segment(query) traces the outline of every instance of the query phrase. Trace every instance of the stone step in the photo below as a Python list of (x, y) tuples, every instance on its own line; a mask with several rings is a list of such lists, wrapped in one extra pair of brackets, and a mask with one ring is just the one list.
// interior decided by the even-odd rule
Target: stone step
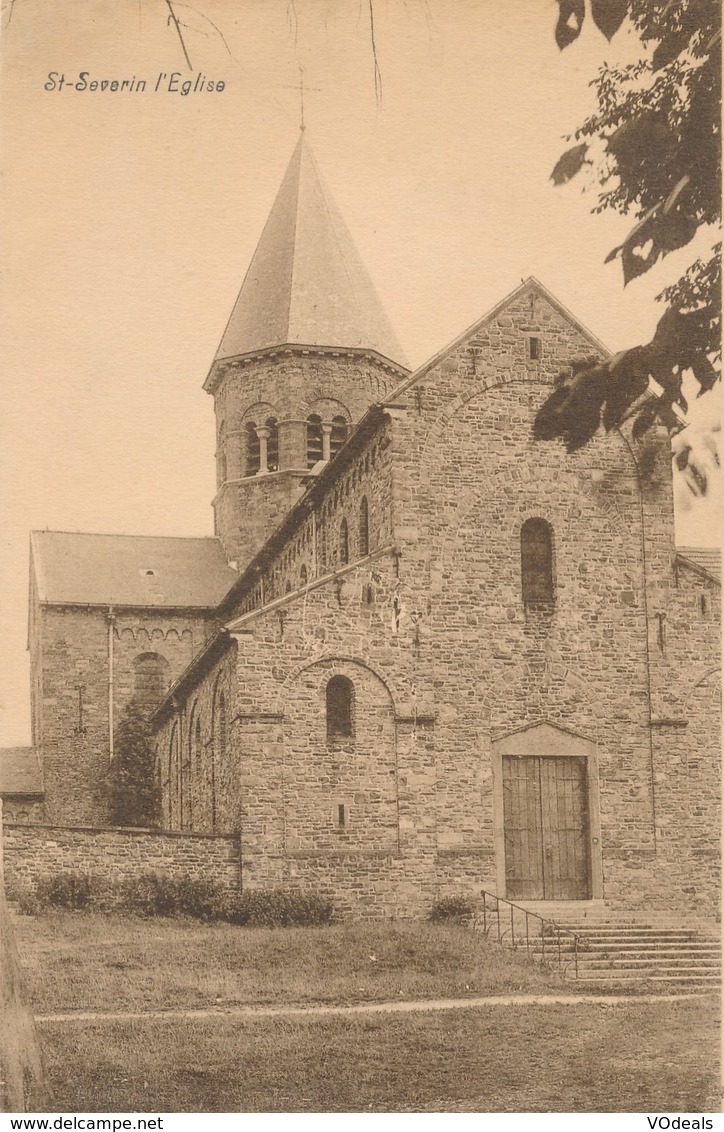
[[(650, 943), (635, 941), (606, 942), (593, 944), (580, 940), (577, 949), (580, 954), (606, 953), (611, 954), (627, 953), (660, 954), (665, 953), (678, 954), (682, 953), (721, 956), (721, 949), (710, 944), (693, 941), (656, 942)], [(575, 951), (574, 942), (561, 940), (561, 951)], [(531, 942), (531, 947), (543, 951), (543, 943), (537, 939)], [(559, 950), (556, 942), (546, 942), (545, 950)]]
[(587, 958), (578, 962), (579, 970), (583, 968), (590, 970), (595, 969), (607, 969), (614, 970), (618, 969), (643, 970), (683, 969), (715, 974), (721, 971), (721, 963), (701, 962), (692, 962), (689, 956), (675, 959), (662, 958), (659, 963), (651, 958), (637, 959), (627, 957), (621, 959)]
[(694, 924), (673, 916), (610, 914), (605, 911), (562, 911), (558, 917), (548, 910), (543, 924), (532, 917), (527, 920), (528, 936), (526, 943), (525, 922), (519, 913), (514, 914), (512, 932), (509, 907), (501, 904), (499, 917), (487, 912), (488, 937), (495, 940), (500, 930), (500, 942), (560, 970), (570, 980), (576, 979), (588, 989), (638, 989), (654, 984), (662, 988), (686, 988), (707, 993), (721, 986), (722, 953), (718, 928), (713, 922)]
[(715, 947), (693, 944), (689, 945), (666, 943), (644, 945), (640, 943), (609, 943), (590, 945), (580, 941), (577, 948), (573, 942), (561, 940), (560, 949), (556, 941), (547, 942), (544, 947), (541, 940), (530, 940), (530, 950), (539, 953), (559, 953), (572, 954), (576, 952), (580, 955), (607, 955), (636, 954), (658, 956), (667, 954), (676, 955), (688, 954), (694, 957), (721, 957), (721, 950)]
[(606, 979), (592, 978), (577, 980), (579, 987), (584, 988), (586, 993), (637, 992), (670, 993), (682, 992), (701, 994), (719, 994), (721, 989), (721, 980), (689, 979), (680, 978), (666, 979), (635, 979), (613, 978)]
[(581, 959), (592, 957), (598, 958), (607, 957), (613, 960), (639, 959), (644, 960), (664, 960), (669, 959), (676, 960), (684, 958), (692, 962), (698, 962), (721, 965), (722, 960), (721, 953), (716, 950), (695, 950), (683, 948), (674, 950), (668, 949), (645, 950), (641, 949), (612, 949), (608, 951), (604, 949), (598, 949), (587, 951), (579, 950), (578, 954)]
[[(591, 943), (595, 942), (606, 943), (647, 942), (694, 943), (699, 942), (714, 946), (719, 942), (716, 938), (703, 936), (695, 933), (681, 932), (611, 932), (586, 932), (573, 933), (579, 937)], [(557, 935), (546, 935), (546, 939), (556, 939)], [(566, 933), (561, 933), (562, 937)]]

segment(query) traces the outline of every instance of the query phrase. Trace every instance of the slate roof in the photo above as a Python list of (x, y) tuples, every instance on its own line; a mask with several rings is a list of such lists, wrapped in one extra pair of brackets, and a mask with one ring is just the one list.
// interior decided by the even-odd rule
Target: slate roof
[(38, 754), (35, 748), (31, 747), (0, 748), (0, 795), (6, 796), (15, 795), (29, 796), (43, 794), (42, 778)]
[(31, 534), (31, 553), (41, 603), (59, 604), (211, 609), (215, 607), (237, 577), (237, 573), (228, 567), (220, 541), (215, 538), (154, 537), (50, 531), (36, 531)]
[(692, 563), (713, 577), (716, 581), (721, 582), (721, 552), (720, 548), (698, 547), (678, 547), (677, 552), (680, 557)]
[(321, 179), (304, 132), (295, 149), (248, 270), (215, 358), (219, 360), (285, 344), (368, 349), (406, 367), (404, 354), (339, 211)]

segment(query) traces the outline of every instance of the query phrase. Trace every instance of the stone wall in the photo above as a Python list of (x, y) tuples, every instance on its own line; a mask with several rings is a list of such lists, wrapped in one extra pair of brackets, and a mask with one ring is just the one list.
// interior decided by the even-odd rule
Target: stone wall
[(114, 883), (149, 871), (175, 877), (186, 876), (231, 889), (240, 885), (239, 838), (233, 835), (209, 836), (202, 834), (183, 834), (164, 831), (20, 824), (7, 821), (4, 825), (4, 858), (6, 882), (9, 893), (30, 887), (43, 878), (62, 872), (84, 872)]
[[(40, 745), (48, 822), (97, 823), (107, 820), (107, 808), (103, 785), (109, 762), (109, 650), (107, 609), (43, 606), (34, 609), (33, 622), (43, 639), (37, 662), (42, 672), (42, 699), (39, 685), (34, 691), (33, 716), (43, 719), (35, 731), (43, 737)], [(134, 662), (140, 655), (152, 653), (164, 659), (169, 684), (178, 677), (206, 641), (212, 622), (205, 612), (182, 614), (157, 610), (139, 611), (116, 609), (113, 625), (114, 681), (114, 715), (115, 727), (134, 692)]]
[[(241, 831), (245, 885), (321, 887), (371, 914), (422, 914), (438, 894), (482, 888), (506, 893), (503, 798), (494, 745), (529, 728), (532, 745), (519, 754), (545, 758), (533, 739), (542, 725), (581, 740), (596, 831), (590, 834), (599, 895), (617, 907), (686, 907), (709, 915), (716, 901), (715, 691), (705, 676), (717, 659), (717, 617), (675, 570), (670, 462), (665, 439), (652, 430), (641, 443), (615, 430), (575, 453), (531, 438), (534, 415), (570, 358), (594, 352), (597, 344), (535, 286), (529, 286), (458, 342), (396, 398), (364, 443), (356, 437), (324, 474), (314, 508), (328, 531), (323, 573), (296, 589), (295, 572), (307, 563), (304, 538), (295, 529), (267, 567), (264, 584), (240, 598), (230, 629), (235, 645), (179, 706), (183, 720), (197, 699), (208, 714), (220, 679), (231, 705), (226, 776), (217, 762), (214, 781), (226, 783), (217, 811)], [(554, 599), (542, 608), (525, 603), (521, 585), (521, 528), (528, 518), (544, 518), (553, 528)], [(335, 672), (352, 680), (361, 710), (353, 744), (335, 746), (326, 739), (324, 687)], [(377, 551), (362, 559), (354, 547), (346, 567), (334, 552), (342, 517), (357, 515), (363, 493), (381, 524)], [(338, 806), (348, 806), (349, 825), (339, 829)], [(172, 719), (159, 730), (160, 745), (169, 742)]]

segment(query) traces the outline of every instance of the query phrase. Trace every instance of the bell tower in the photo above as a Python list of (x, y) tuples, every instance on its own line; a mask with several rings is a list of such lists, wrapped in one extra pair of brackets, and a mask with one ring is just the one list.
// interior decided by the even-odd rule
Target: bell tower
[(367, 408), (394, 388), (408, 372), (402, 351), (342, 217), (320, 177), (303, 129), (224, 332), (204, 388), (215, 397), (217, 490), (214, 500), (215, 528), (228, 556), (241, 570), (251, 560), (303, 491), (302, 482), (316, 464), (332, 459)]

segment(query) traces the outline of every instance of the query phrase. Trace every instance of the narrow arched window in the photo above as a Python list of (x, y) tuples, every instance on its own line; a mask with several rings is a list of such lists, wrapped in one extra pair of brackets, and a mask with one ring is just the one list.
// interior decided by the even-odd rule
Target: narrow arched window
[(200, 785), (201, 780), (202, 766), (202, 752), (203, 754), (202, 740), (201, 723), (200, 716), (196, 716), (193, 734), (194, 752), (194, 758), (197, 776)]
[(252, 421), (248, 421), (245, 426), (244, 434), (245, 444), (245, 476), (256, 475), (260, 469), (260, 444), (256, 429), (256, 424)]
[(353, 684), (347, 677), (339, 675), (331, 678), (326, 686), (326, 713), (327, 735), (329, 739), (349, 737), (353, 735)]
[(344, 518), (341, 523), (340, 530), (339, 557), (340, 565), (346, 565), (349, 561), (349, 533), (347, 521)]
[(321, 417), (316, 414), (312, 414), (308, 417), (306, 426), (307, 436), (307, 466), (310, 468), (323, 458), (323, 434)]
[(361, 557), (366, 556), (369, 552), (369, 510), (367, 498), (363, 497), (360, 504), (359, 525), (359, 552)]
[(220, 692), (218, 700), (218, 753), (221, 759), (225, 758), (227, 746), (227, 722), (225, 698), (224, 693)]
[(525, 521), (521, 529), (521, 576), (523, 604), (531, 606), (550, 605), (554, 602), (553, 553), (553, 530), (548, 522), (541, 518), (532, 518)]
[(300, 570), (300, 583), (301, 587), (306, 586), (308, 578), (307, 567), (303, 564)]
[(167, 810), (169, 828), (173, 828), (174, 822), (175, 801), (178, 794), (178, 771), (177, 758), (178, 726), (174, 721), (170, 736), (168, 755)]
[(343, 416), (335, 416), (332, 420), (331, 424), (330, 443), (330, 457), (334, 457), (339, 451), (347, 438), (347, 422)]
[(182, 771), (182, 828), (187, 829), (193, 829), (193, 815), (192, 811), (193, 801), (193, 763), (194, 729), (196, 713), (196, 705), (193, 705), (190, 715), (186, 742), (184, 752)]
[(267, 471), (272, 472), (279, 470), (279, 436), (278, 423), (275, 418), (271, 417), (265, 421), (266, 426), (269, 430), (269, 434), (267, 442)]
[(170, 680), (170, 667), (168, 661), (158, 653), (149, 652), (138, 655), (133, 662), (133, 702), (144, 713), (149, 712), (159, 704), (164, 697), (168, 689)]

